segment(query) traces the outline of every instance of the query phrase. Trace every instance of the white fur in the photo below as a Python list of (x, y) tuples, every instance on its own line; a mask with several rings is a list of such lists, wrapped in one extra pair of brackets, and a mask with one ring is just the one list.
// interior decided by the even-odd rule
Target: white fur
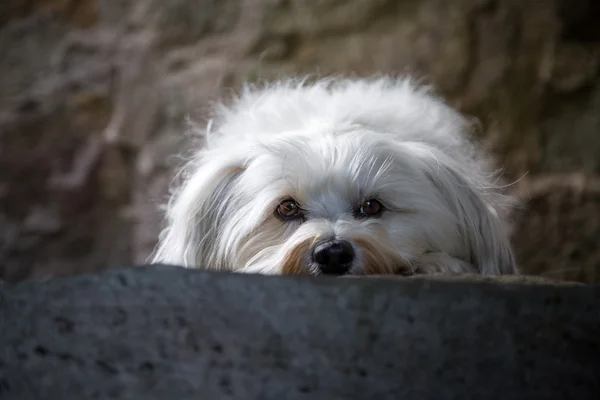
[[(485, 155), (468, 140), (470, 123), (424, 87), (417, 86), (409, 79), (378, 78), (359, 80), (321, 80), (315, 83), (293, 80), (279, 82), (259, 88), (248, 87), (228, 106), (220, 106), (208, 127), (204, 146), (197, 151), (182, 173), (183, 182), (174, 192), (167, 208), (167, 225), (160, 238), (153, 262), (231, 271), (280, 274), (292, 254), (308, 273), (319, 274), (310, 262), (310, 247), (317, 239), (335, 237), (350, 241), (357, 255), (350, 274), (384, 273), (475, 272), (487, 275), (515, 273), (516, 269), (506, 230), (506, 216), (512, 201), (500, 192), (495, 175), (487, 164)], [(281, 222), (274, 212), (280, 200), (294, 197), (308, 212), (306, 221)], [(351, 211), (371, 196), (379, 199), (387, 209), (379, 218), (355, 219)]]

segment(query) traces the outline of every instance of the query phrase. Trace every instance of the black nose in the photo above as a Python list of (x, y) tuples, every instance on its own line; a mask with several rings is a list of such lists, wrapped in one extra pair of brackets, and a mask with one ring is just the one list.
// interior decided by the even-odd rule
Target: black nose
[(314, 262), (317, 263), (319, 268), (323, 274), (336, 275), (341, 275), (347, 272), (350, 268), (355, 256), (353, 248), (348, 242), (335, 240), (321, 243), (314, 247), (312, 257)]

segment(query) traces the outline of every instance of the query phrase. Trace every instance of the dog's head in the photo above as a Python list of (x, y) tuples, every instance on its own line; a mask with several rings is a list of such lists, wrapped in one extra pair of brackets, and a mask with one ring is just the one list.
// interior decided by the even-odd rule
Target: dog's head
[[(470, 153), (474, 149), (466, 142), (456, 142), (464, 121), (441, 103), (424, 93), (408, 91), (418, 107), (393, 119), (376, 107), (373, 112), (333, 118), (315, 118), (296, 101), (296, 118), (306, 117), (309, 121), (295, 122), (290, 115), (269, 116), (253, 110), (252, 118), (260, 126), (240, 126), (240, 110), (231, 110), (221, 137), (207, 146), (188, 168), (189, 174), (168, 208), (169, 224), (163, 233), (155, 260), (189, 266), (271, 274), (355, 275), (372, 274), (407, 274), (434, 272), (478, 272), (486, 274), (508, 273), (514, 271), (514, 260), (496, 206), (490, 184)], [(228, 133), (243, 129), (247, 136)], [(348, 95), (348, 102), (359, 100)], [(280, 101), (291, 100), (280, 96)]]

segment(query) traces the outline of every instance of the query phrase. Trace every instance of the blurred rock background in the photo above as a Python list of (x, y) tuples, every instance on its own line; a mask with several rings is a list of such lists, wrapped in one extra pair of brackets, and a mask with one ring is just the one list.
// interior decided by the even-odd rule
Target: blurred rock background
[(600, 2), (596, 0), (85, 0), (1, 0), (0, 5), (0, 278), (9, 280), (36, 279), (144, 261), (153, 248), (161, 224), (157, 205), (165, 201), (172, 170), (179, 160), (172, 156), (181, 146), (188, 116), (201, 122), (211, 102), (241, 82), (302, 73), (363, 75), (412, 72), (427, 78), (453, 105), (483, 121), (480, 138), (496, 156), (510, 179), (519, 182), (511, 189), (527, 202), (515, 216), (514, 242), (523, 271), (553, 278), (600, 283)]

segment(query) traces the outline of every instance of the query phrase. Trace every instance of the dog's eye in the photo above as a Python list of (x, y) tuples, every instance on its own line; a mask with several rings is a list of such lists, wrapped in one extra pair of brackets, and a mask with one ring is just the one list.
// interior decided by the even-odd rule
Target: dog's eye
[(281, 202), (276, 209), (276, 213), (281, 219), (286, 220), (297, 218), (302, 216), (302, 211), (300, 207), (296, 201), (292, 199), (288, 199)]
[(378, 216), (384, 211), (384, 207), (378, 200), (374, 199), (369, 199), (362, 204), (355, 212), (355, 216), (359, 218)]

